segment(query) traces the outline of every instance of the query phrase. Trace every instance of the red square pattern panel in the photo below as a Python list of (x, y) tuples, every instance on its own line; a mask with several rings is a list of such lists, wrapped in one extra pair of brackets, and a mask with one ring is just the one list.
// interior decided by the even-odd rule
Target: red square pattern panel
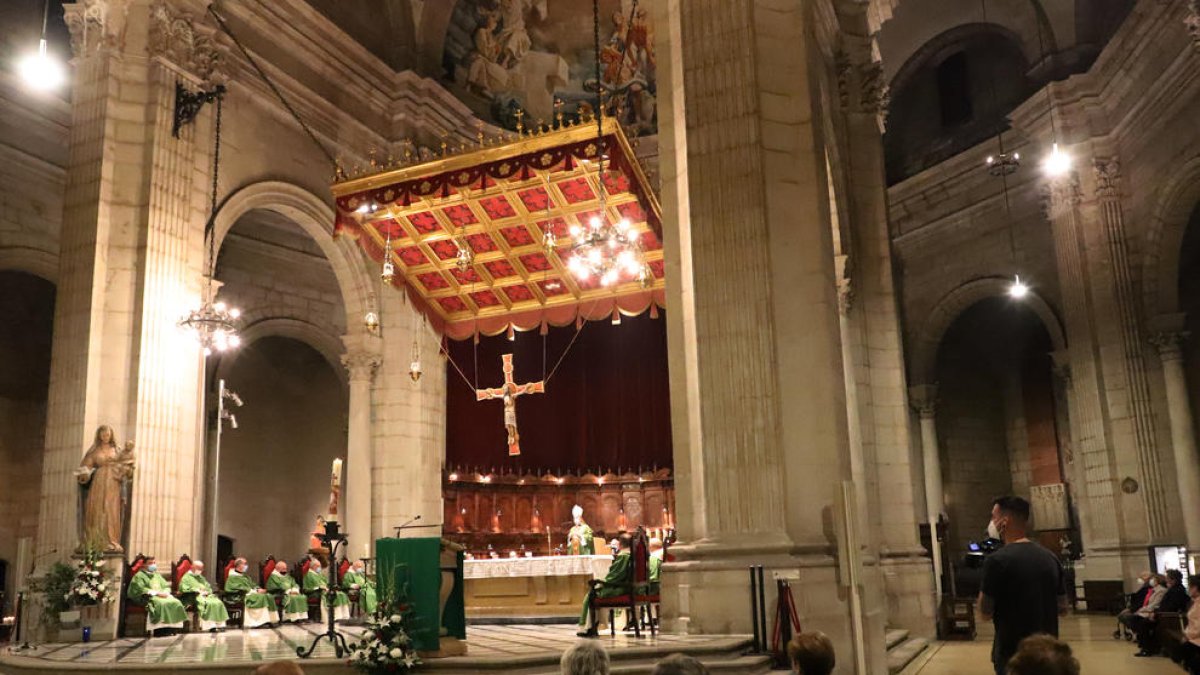
[(520, 261), (529, 272), (539, 272), (551, 270), (551, 263), (543, 253), (537, 253), (520, 256)]
[(498, 247), (490, 235), (481, 233), (470, 235), (466, 238), (468, 244), (475, 253), (484, 253), (498, 250)]
[(441, 230), (442, 228), (432, 213), (427, 211), (413, 214), (407, 216), (409, 221), (417, 232), (422, 235), (427, 235)]
[(457, 228), (474, 224), (479, 221), (469, 207), (463, 204), (456, 204), (443, 209), (443, 212), (453, 226)]
[(569, 292), (566, 286), (560, 279), (555, 278), (539, 281), (538, 284), (545, 296), (549, 297), (560, 296)]
[(653, 231), (648, 231), (641, 234), (640, 239), (643, 249), (649, 251), (662, 249), (662, 243)]
[(532, 244), (533, 240), (527, 229), (523, 226), (516, 226), (505, 228), (500, 230), (501, 235), (503, 236), (510, 247), (517, 247)]
[(458, 252), (457, 246), (451, 240), (440, 240), (431, 244), (430, 247), (441, 260), (447, 260), (455, 258)]
[(623, 172), (617, 171), (607, 171), (603, 180), (606, 192), (611, 195), (623, 193), (629, 191), (630, 187), (630, 183), (628, 178)]
[(464, 271), (457, 268), (450, 270), (453, 276), (460, 285), (468, 285), (483, 281), (473, 265)]
[(457, 312), (466, 311), (468, 308), (461, 298), (457, 296), (450, 296), (452, 297), (439, 298), (438, 301), (444, 310), (451, 313)]
[(497, 195), (497, 196), (481, 199), (479, 203), (490, 218), (494, 220), (511, 217), (516, 215), (516, 211), (503, 195)]
[(665, 274), (664, 262), (660, 260), (648, 262), (648, 264), (655, 278), (663, 278)]
[(580, 225), (588, 228), (593, 217), (602, 215), (598, 209), (593, 211), (582, 212), (576, 215)]
[(508, 277), (516, 276), (517, 273), (514, 267), (506, 260), (499, 260), (497, 261), (489, 262), (484, 265), (491, 276), (495, 279), (500, 279)]
[(403, 247), (396, 252), (398, 256), (405, 265), (411, 267), (426, 264), (428, 260), (423, 252), (416, 246)]
[(498, 297), (491, 290), (484, 290), (475, 292), (469, 294), (472, 300), (480, 307), (490, 307), (500, 305), (501, 303)]
[(433, 291), (448, 288), (449, 284), (441, 274), (431, 272), (420, 274), (416, 277), (427, 290)]
[(381, 236), (386, 238), (390, 236), (391, 239), (396, 240), (407, 237), (407, 233), (400, 224), (396, 220), (388, 218), (383, 220), (377, 221), (373, 224)]
[(545, 189), (541, 187), (537, 187), (521, 191), (518, 194), (527, 211), (532, 212), (543, 211), (548, 208), (549, 201), (547, 193)]
[(622, 217), (627, 219), (633, 223), (640, 223), (646, 220), (645, 212), (637, 202), (631, 202), (616, 206), (618, 211)]
[(547, 221), (540, 221), (536, 225), (543, 234), (548, 230), (552, 230), (556, 237), (561, 238), (569, 236), (569, 229), (567, 223), (563, 218), (558, 217)]
[(533, 294), (526, 285), (516, 285), (514, 286), (507, 286), (502, 289), (512, 302), (517, 302), (529, 300), (534, 298)]
[(595, 199), (596, 195), (584, 177), (578, 177), (559, 182), (558, 186), (568, 204), (575, 204)]
[(601, 287), (600, 285), (598, 276), (594, 275), (591, 275), (585, 278), (580, 278), (576, 277), (576, 282), (580, 289), (586, 291), (595, 290)]

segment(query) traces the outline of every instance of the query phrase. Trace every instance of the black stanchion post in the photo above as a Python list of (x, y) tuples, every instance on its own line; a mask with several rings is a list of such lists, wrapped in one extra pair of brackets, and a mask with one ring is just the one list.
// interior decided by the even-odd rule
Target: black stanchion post
[(770, 646), (768, 637), (769, 629), (766, 617), (765, 592), (765, 577), (764, 568), (761, 564), (756, 567), (758, 582), (758, 604), (760, 616), (760, 625), (762, 626), (763, 648), (764, 652), (768, 651)]
[(777, 583), (778, 600), (777, 607), (777, 619), (779, 622), (781, 630), (781, 648), (782, 652), (781, 657), (786, 665), (786, 654), (787, 646), (792, 638), (792, 630), (790, 604), (790, 585), (788, 581), (780, 579)]
[(750, 585), (750, 604), (752, 616), (754, 650), (757, 654), (761, 652), (758, 599), (757, 590), (757, 582), (754, 565), (749, 567)]

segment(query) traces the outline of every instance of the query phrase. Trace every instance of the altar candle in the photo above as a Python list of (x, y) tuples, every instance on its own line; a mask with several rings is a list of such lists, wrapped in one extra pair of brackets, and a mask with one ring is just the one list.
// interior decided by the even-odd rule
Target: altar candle
[(340, 458), (334, 458), (332, 465), (330, 483), (330, 490), (329, 513), (326, 521), (335, 523), (338, 519), (338, 508), (340, 496), (340, 486), (343, 460)]

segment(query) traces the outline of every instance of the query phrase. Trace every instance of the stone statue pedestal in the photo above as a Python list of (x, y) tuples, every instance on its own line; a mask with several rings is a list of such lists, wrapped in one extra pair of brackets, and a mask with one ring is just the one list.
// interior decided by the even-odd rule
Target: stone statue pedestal
[[(96, 605), (80, 606), (68, 611), (78, 611), (78, 619), (73, 618), (70, 614), (63, 618), (72, 620), (60, 622), (55, 635), (46, 636), (56, 642), (76, 643), (82, 641), (82, 629), (88, 626), (91, 630), (91, 641), (113, 640), (117, 638), (120, 607), (120, 596), (123, 588), (124, 560), (123, 555), (116, 553), (109, 553), (102, 557), (108, 576), (110, 600)], [(73, 564), (83, 560), (83, 556), (77, 555), (71, 557)]]

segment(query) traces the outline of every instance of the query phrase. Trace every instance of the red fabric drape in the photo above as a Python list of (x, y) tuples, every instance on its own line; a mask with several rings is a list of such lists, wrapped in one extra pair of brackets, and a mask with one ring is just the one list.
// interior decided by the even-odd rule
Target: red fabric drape
[[(648, 313), (637, 317), (623, 317), (620, 326), (604, 322), (584, 322), (584, 328), (547, 386), (547, 393), (519, 397), (517, 407), (522, 456), (507, 457), (502, 405), (498, 400), (477, 402), (473, 393), (475, 356), (472, 339), (448, 342), (448, 353), (472, 382), (470, 387), (448, 362), (447, 463), (452, 466), (541, 471), (672, 466), (665, 318), (653, 319)], [(515, 342), (503, 336), (481, 337), (478, 347), (478, 386), (497, 387), (503, 382), (501, 354), (514, 353), (514, 377), (518, 385), (543, 378), (543, 338), (537, 332), (517, 333)], [(550, 328), (545, 343), (545, 368), (548, 375), (575, 335), (574, 327)]]

